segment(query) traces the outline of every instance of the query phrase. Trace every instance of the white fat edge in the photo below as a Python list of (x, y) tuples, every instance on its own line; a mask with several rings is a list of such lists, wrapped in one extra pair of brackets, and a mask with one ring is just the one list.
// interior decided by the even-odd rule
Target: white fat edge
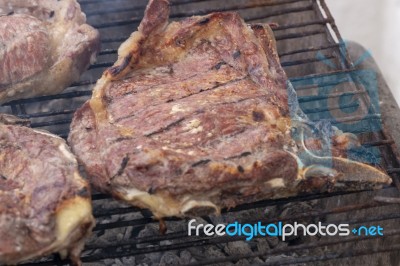
[(182, 207), (181, 212), (184, 213), (185, 213), (192, 209), (196, 207), (209, 207), (214, 209), (217, 214), (221, 213), (220, 212), (220, 208), (219, 208), (214, 204), (210, 201), (200, 200), (188, 200)]
[(126, 195), (125, 193), (125, 198), (129, 200), (132, 200), (138, 197), (143, 196), (151, 196), (148, 192), (142, 191), (135, 188), (128, 188), (130, 189), (125, 189)]
[(148, 207), (152, 211), (154, 215), (159, 217), (174, 216), (180, 216), (186, 211), (196, 206), (205, 206), (214, 208), (218, 212), (221, 210), (218, 207), (210, 201), (206, 200), (199, 200), (193, 199), (193, 195), (186, 195), (179, 199), (175, 199), (171, 197), (164, 196), (160, 196), (156, 194), (149, 194), (148, 192), (144, 191), (134, 188), (122, 188), (119, 192), (122, 197), (127, 201), (134, 205), (137, 203)]
[(64, 155), (64, 157), (73, 162), (76, 162), (76, 158), (75, 157), (69, 150), (63, 139), (58, 136), (45, 131), (34, 129), (33, 131), (36, 133), (61, 140), (62, 140), (62, 142), (58, 147), (59, 151)]
[(284, 181), (283, 178), (275, 178), (270, 180), (264, 183), (266, 183), (266, 184), (271, 186), (272, 188), (285, 187)]
[(155, 216), (159, 216), (161, 217), (166, 216), (170, 216), (179, 215), (180, 211), (180, 203), (172, 199), (172, 198), (167, 201), (164, 197), (153, 194), (149, 194), (148, 192), (144, 191), (134, 188), (122, 188), (119, 192), (122, 197), (127, 201), (134, 205), (138, 204), (142, 206), (139, 207), (147, 207), (152, 210)]
[(60, 145), (58, 146), (60, 147), (58, 147), (60, 151), (64, 156), (65, 157), (69, 160), (73, 162), (76, 162), (76, 158), (75, 157), (69, 150), (65, 144), (64, 143)]
[(34, 132), (39, 134), (54, 138), (61, 139), (59, 140), (65, 141), (62, 138), (56, 135), (55, 135), (43, 130), (33, 129)]
[(78, 228), (82, 222), (88, 219), (92, 219), (92, 207), (89, 199), (82, 198), (80, 197), (76, 197), (69, 202), (64, 206), (63, 206), (57, 214), (57, 222), (56, 226), (57, 234), (57, 238), (56, 242), (60, 244), (64, 242), (76, 228)]

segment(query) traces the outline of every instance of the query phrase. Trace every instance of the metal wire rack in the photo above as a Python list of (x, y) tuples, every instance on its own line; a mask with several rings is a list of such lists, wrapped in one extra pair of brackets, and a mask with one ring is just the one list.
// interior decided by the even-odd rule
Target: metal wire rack
[[(365, 146), (377, 149), (383, 154), (379, 165), (393, 177), (394, 185), (378, 191), (308, 195), (286, 199), (264, 201), (240, 206), (230, 210), (224, 210), (222, 217), (232, 217), (243, 222), (291, 222), (299, 220), (316, 220), (333, 223), (366, 224), (383, 223), (387, 228), (383, 237), (356, 236), (314, 239), (310, 241), (296, 239), (283, 246), (270, 246), (264, 249), (257, 246), (259, 237), (249, 242), (250, 252), (226, 253), (219, 256), (194, 256), (187, 264), (198, 265), (238, 263), (244, 259), (255, 264), (255, 258), (259, 258), (258, 263), (264, 265), (287, 265), (324, 262), (341, 260), (354, 265), (354, 259), (382, 256), (391, 260), (400, 259), (400, 231), (396, 225), (400, 222), (400, 209), (395, 198), (399, 196), (400, 184), (399, 180), (400, 166), (394, 143), (385, 131), (375, 131), (371, 133), (356, 132)], [(171, 19), (179, 19), (193, 15), (201, 15), (216, 11), (237, 11), (248, 23), (261, 22), (274, 23), (273, 29), (276, 36), (281, 63), (300, 97), (300, 104), (311, 119), (318, 119), (317, 115), (334, 111), (323, 102), (328, 98), (340, 98), (343, 93), (339, 92), (320, 95), (309, 93), (317, 87), (331, 90), (344, 82), (351, 83), (345, 92), (362, 96), (363, 101), (342, 106), (340, 108), (349, 109), (370, 105), (365, 99), (366, 90), (360, 90), (359, 83), (354, 82), (356, 69), (348, 56), (342, 54), (345, 48), (338, 30), (324, 0), (232, 0), (228, 1), (206, 0), (171, 0)], [(90, 24), (101, 32), (102, 48), (97, 61), (82, 77), (80, 82), (73, 84), (61, 94), (31, 98), (5, 104), (0, 110), (31, 120), (31, 127), (46, 129), (66, 139), (73, 112), (91, 96), (92, 87), (103, 71), (115, 61), (118, 47), (140, 23), (147, 0), (82, 0), (80, 2)], [(100, 265), (109, 259), (135, 257), (171, 251), (177, 251), (214, 246), (219, 247), (223, 244), (244, 241), (244, 237), (189, 237), (186, 229), (187, 221), (173, 218), (166, 220), (168, 228), (179, 228), (164, 234), (142, 235), (144, 227), (157, 224), (148, 211), (116, 203), (106, 195), (93, 193), (94, 212), (97, 222), (93, 236), (82, 255), (82, 261), (88, 265)], [(368, 129), (373, 121), (381, 120), (379, 112), (370, 112), (366, 116), (349, 115), (341, 118), (339, 123), (337, 119), (331, 119), (332, 123), (342, 127), (347, 131), (355, 131), (344, 122), (356, 121), (364, 123)], [(24, 265), (64, 265), (69, 263), (55, 256), (28, 263)], [(287, 216), (278, 211), (297, 204), (308, 204), (313, 207)], [(215, 217), (201, 217), (205, 221), (215, 224)], [(373, 197), (392, 196), (391, 199), (376, 201)], [(121, 238), (109, 237), (121, 233), (126, 234)], [(265, 211), (272, 209), (271, 214), (266, 216)]]

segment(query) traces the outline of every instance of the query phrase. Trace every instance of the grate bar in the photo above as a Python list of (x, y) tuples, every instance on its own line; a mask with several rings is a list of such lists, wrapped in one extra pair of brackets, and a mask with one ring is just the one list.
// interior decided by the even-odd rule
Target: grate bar
[[(326, 25), (327, 23), (331, 23), (332, 20), (328, 19), (317, 19), (319, 20), (314, 20), (307, 22), (296, 23), (290, 24), (280, 25), (273, 27), (271, 27), (274, 32), (279, 31), (290, 29), (300, 28), (303, 27), (319, 25)], [(251, 20), (247, 20), (247, 22), (251, 22), (256, 21), (253, 19), (249, 19)]]
[[(210, 10), (203, 11), (197, 12), (193, 12), (192, 14), (184, 13), (175, 13), (177, 14), (172, 13), (170, 16), (171, 19), (182, 18), (190, 16), (204, 15), (208, 14), (212, 12), (221, 11), (236, 11), (239, 9), (243, 10), (244, 9), (248, 9), (252, 8), (265, 6), (265, 3), (257, 3), (253, 4), (249, 4), (242, 7), (230, 7), (225, 9), (215, 10), (214, 9)], [(278, 10), (269, 14), (261, 16), (262, 17), (251, 18), (251, 20), (255, 20), (264, 19), (271, 17), (278, 16), (286, 14), (295, 13), (313, 10), (313, 6), (314, 5), (310, 4), (304, 7), (294, 8), (290, 8), (282, 10)], [(112, 27), (129, 25), (141, 23), (140, 22), (142, 18), (138, 17), (139, 18), (134, 18), (126, 20), (113, 21), (96, 24), (92, 25), (98, 29), (100, 29)]]
[[(344, 74), (348, 74), (347, 76), (357, 71), (357, 69), (353, 68), (349, 69), (343, 70), (336, 70), (326, 73), (312, 74), (304, 76), (295, 77), (291, 77), (290, 80), (293, 83), (300, 82), (306, 80), (313, 79), (317, 79), (317, 80), (325, 77), (329, 77), (334, 76), (338, 77), (340, 75)], [(343, 82), (341, 81), (337, 81), (341, 83)]]
[(93, 215), (96, 217), (102, 217), (116, 215), (126, 214), (140, 211), (140, 209), (139, 208), (131, 207), (126, 207), (122, 208), (116, 208), (110, 209), (94, 210), (94, 211)]
[[(110, 8), (105, 10), (92, 10), (94, 11), (89, 10), (89, 11), (85, 13), (88, 18), (94, 16), (107, 14), (106, 15), (117, 13), (127, 12), (134, 11), (143, 13), (146, 7), (146, 3), (144, 5), (132, 7), (118, 8), (113, 8), (115, 9)], [(208, 0), (181, 0), (179, 1), (170, 1), (170, 6), (174, 6), (181, 5), (210, 1)], [(93, 3), (97, 3), (98, 1), (94, 0), (96, 1), (90, 2)], [(83, 4), (87, 4), (89, 3), (83, 2)]]
[[(239, 5), (228, 8), (217, 9), (221, 12), (228, 11), (234, 9), (238, 10), (240, 9), (253, 8), (263, 6), (261, 7), (268, 6), (276, 6), (288, 4), (301, 2), (301, 1), (305, 2), (305, 1), (309, 2), (309, 0), (283, 0), (274, 2), (269, 1), (262, 3), (258, 3), (245, 5), (241, 6)], [(141, 5), (143, 6), (138, 6), (130, 8), (117, 8), (104, 10), (100, 10), (90, 11), (86, 13), (87, 17), (95, 16), (97, 15), (119, 13), (132, 11), (139, 12), (143, 13), (147, 5)], [(190, 0), (188, 1), (176, 1), (170, 3), (170, 6), (179, 6), (196, 3), (203, 2), (208, 2), (211, 0)], [(204, 10), (200, 11), (204, 14), (207, 14), (215, 11), (215, 9), (210, 9), (208, 10)]]
[[(306, 59), (293, 61), (281, 62), (282, 67), (292, 67), (300, 65), (313, 63), (315, 62), (319, 62), (319, 60), (315, 58), (308, 58)], [(334, 59), (336, 57), (332, 56), (327, 56), (326, 58), (330, 59)]]
[(33, 128), (42, 127), (52, 126), (55, 125), (70, 124), (72, 118), (70, 119), (63, 119), (54, 121), (50, 121), (35, 123), (31, 123), (31, 127)]
[(395, 141), (393, 140), (381, 140), (377, 141), (369, 142), (362, 145), (366, 146), (370, 146), (373, 147), (377, 146), (390, 145), (395, 143)]
[(101, 51), (100, 51), (99, 55), (101, 56), (101, 55), (116, 54), (117, 54), (118, 50), (119, 49), (106, 49)]
[[(303, 103), (317, 101), (323, 100), (331, 98), (337, 98), (342, 96), (344, 94), (340, 92), (338, 93), (332, 93), (328, 95), (320, 95), (314, 96), (302, 97), (298, 99), (299, 103)], [(347, 93), (357, 95), (364, 94), (367, 92), (363, 91), (349, 91), (345, 93)]]
[(305, 109), (307, 108), (302, 108), (302, 109), (304, 113), (309, 115), (310, 114), (326, 112), (330, 111), (341, 110), (356, 107), (360, 106), (357, 104), (348, 104), (344, 105), (343, 103), (343, 105), (333, 108), (325, 107), (315, 108)]
[(85, 86), (94, 84), (97, 82), (94, 80), (83, 80), (85, 81), (80, 81), (76, 83), (74, 83), (71, 85), (69, 86), (72, 87)]
[(391, 168), (387, 169), (387, 172), (391, 174), (400, 173), (400, 168)]
[(64, 115), (68, 114), (72, 114), (77, 110), (60, 110), (62, 111), (57, 111), (43, 112), (30, 114), (18, 115), (21, 118), (27, 119), (32, 118), (37, 118), (51, 116)]
[(23, 99), (7, 103), (4, 104), (4, 106), (14, 106), (15, 104), (19, 104), (32, 103), (45, 101), (57, 99), (73, 98), (85, 96), (90, 96), (92, 93), (91, 89), (87, 91), (77, 91), (65, 93), (63, 93), (55, 95), (43, 96), (32, 98), (27, 99)]
[(92, 64), (89, 68), (89, 70), (93, 69), (102, 68), (110, 67), (114, 65), (114, 62), (107, 62), (103, 63), (98, 63)]
[(92, 201), (94, 201), (106, 199), (111, 199), (112, 197), (111, 195), (105, 194), (95, 194), (93, 195), (92, 196)]
[(334, 48), (338, 48), (340, 46), (337, 44), (332, 44), (334, 45), (329, 45), (317, 47), (311, 47), (304, 49), (298, 49), (282, 53), (279, 53), (279, 56), (282, 57), (297, 54), (304, 53), (313, 52), (330, 49)]
[(297, 33), (293, 33), (280, 36), (279, 35), (274, 38), (278, 41), (279, 41), (291, 39), (294, 39), (308, 37), (316, 35), (325, 34), (325, 30), (316, 30), (314, 31), (305, 32)]

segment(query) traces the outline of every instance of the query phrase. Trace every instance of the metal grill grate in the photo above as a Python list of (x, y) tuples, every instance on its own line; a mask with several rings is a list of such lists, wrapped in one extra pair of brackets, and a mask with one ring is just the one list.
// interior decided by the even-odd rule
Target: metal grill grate
[[(400, 231), (396, 226), (400, 221), (400, 209), (397, 200), (375, 201), (374, 197), (380, 195), (398, 197), (400, 165), (396, 155), (394, 143), (383, 130), (372, 134), (357, 132), (365, 147), (376, 147), (382, 152), (383, 160), (379, 163), (394, 178), (396, 187), (388, 187), (376, 192), (366, 191), (353, 193), (320, 194), (277, 200), (271, 200), (245, 205), (223, 212), (222, 218), (210, 217), (201, 217), (205, 221), (211, 223), (233, 217), (243, 222), (257, 222), (296, 221), (300, 220), (355, 224), (384, 224), (386, 228), (384, 237), (350, 237), (313, 239), (312, 241), (295, 239), (287, 244), (263, 249), (257, 246), (258, 238), (249, 242), (250, 251), (233, 254), (227, 251), (220, 256), (197, 256), (189, 262), (193, 265), (236, 263), (246, 259), (255, 263), (255, 258), (260, 258), (259, 263), (267, 265), (285, 265), (312, 262), (318, 266), (318, 262), (341, 259), (351, 264), (351, 258), (377, 255), (392, 258), (400, 251)], [(206, 14), (215, 11), (238, 11), (247, 22), (266, 22), (278, 24), (273, 29), (275, 33), (281, 62), (300, 97), (300, 103), (310, 118), (316, 118), (317, 114), (329, 112), (333, 109), (320, 104), (327, 96), (309, 95), (309, 91), (317, 86), (329, 88), (344, 82), (354, 80), (355, 68), (348, 56), (343, 56), (343, 48), (342, 39), (324, 0), (232, 0), (228, 1), (206, 0), (176, 0), (171, 3), (172, 8), (171, 19), (178, 19), (188, 16)], [(45, 129), (66, 138), (68, 134), (69, 123), (75, 110), (90, 97), (92, 87), (105, 68), (111, 66), (115, 60), (118, 47), (139, 24), (147, 1), (143, 0), (82, 0), (81, 5), (88, 18), (88, 22), (100, 30), (102, 38), (102, 48), (97, 61), (82, 77), (80, 81), (58, 95), (39, 97), (11, 102), (0, 107), (0, 111), (14, 114), (31, 120), (32, 127)], [(93, 194), (94, 211), (97, 221), (94, 235), (87, 245), (82, 256), (82, 261), (91, 265), (99, 265), (108, 259), (132, 257), (161, 252), (210, 247), (244, 240), (244, 237), (189, 237), (186, 230), (187, 221), (171, 218), (166, 220), (168, 228), (176, 228), (164, 235), (155, 234), (143, 236), (143, 229), (156, 224), (149, 212), (114, 202), (108, 195)], [(368, 126), (381, 117), (377, 112), (363, 117), (349, 115), (342, 118), (341, 122), (362, 120)], [(69, 262), (53, 257), (24, 265), (63, 265)], [(305, 204), (313, 207), (306, 210), (300, 208), (298, 212), (287, 214), (283, 211), (287, 206), (298, 206)], [(361, 95), (365, 94), (355, 82), (347, 90)], [(340, 75), (340, 79), (332, 83), (332, 75)], [(329, 98), (340, 97), (340, 93), (330, 93)], [(337, 67), (333, 70), (326, 61), (330, 60)], [(324, 60), (316, 56), (319, 51), (325, 56)], [(354, 108), (354, 102), (344, 108)], [(352, 131), (350, 127), (345, 131)]]

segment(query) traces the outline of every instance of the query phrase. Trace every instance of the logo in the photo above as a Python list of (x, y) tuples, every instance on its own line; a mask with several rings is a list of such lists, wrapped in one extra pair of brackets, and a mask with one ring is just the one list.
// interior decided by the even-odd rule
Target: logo
[(253, 224), (247, 223), (243, 224), (236, 222), (225, 225), (226, 224), (219, 224), (215, 225), (211, 224), (196, 224), (196, 219), (191, 219), (188, 224), (188, 236), (198, 236), (202, 235), (209, 236), (244, 236), (246, 241), (249, 241), (256, 237), (262, 237), (271, 236), (280, 237), (284, 242), (290, 236), (296, 236), (300, 235), (307, 236), (314, 236), (318, 235), (322, 237), (329, 236), (348, 236), (352, 234), (358, 236), (383, 236), (383, 228), (380, 226), (363, 226), (351, 228), (349, 224), (323, 224), (320, 222), (317, 224), (309, 224), (307, 225), (295, 222), (292, 224), (285, 224), (281, 222), (265, 224), (258, 222)]

